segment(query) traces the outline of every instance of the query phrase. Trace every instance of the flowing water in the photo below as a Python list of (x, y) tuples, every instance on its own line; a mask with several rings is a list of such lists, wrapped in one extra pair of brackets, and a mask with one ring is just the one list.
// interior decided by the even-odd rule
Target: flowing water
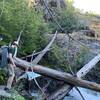
[[(80, 88), (79, 89), (84, 97), (85, 99), (86, 100), (100, 100), (100, 93), (98, 92), (93, 91), (91, 90)], [(67, 96), (62, 100), (83, 100), (80, 95), (74, 87), (73, 90), (70, 91), (69, 96)]]

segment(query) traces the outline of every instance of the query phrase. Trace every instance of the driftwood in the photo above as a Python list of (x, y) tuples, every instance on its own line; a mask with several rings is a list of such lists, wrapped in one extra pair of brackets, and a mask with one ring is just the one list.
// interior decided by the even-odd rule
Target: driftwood
[(100, 54), (95, 57), (88, 63), (84, 66), (82, 66), (84, 67), (80, 69), (77, 73), (77, 77), (84, 77), (94, 66), (95, 68), (95, 66), (100, 60)]
[[(64, 84), (63, 86), (58, 89), (48, 97), (49, 100), (53, 100), (51, 99), (57, 100), (62, 100), (60, 99), (64, 98), (65, 95), (69, 93), (69, 92), (72, 88), (73, 87), (67, 84)], [(77, 77), (79, 78), (84, 77), (94, 66), (95, 68), (95, 66), (100, 60), (100, 54), (95, 57), (88, 63), (80, 69), (77, 73)], [(58, 99), (56, 99), (56, 98), (57, 98)]]
[(39, 54), (32, 62), (32, 64), (37, 64), (42, 58), (50, 48), (54, 41), (57, 35), (57, 30), (54, 35), (54, 36), (50, 42), (42, 51), (43, 52)]
[(55, 70), (45, 67), (39, 65), (35, 65), (25, 61), (18, 58), (14, 58), (15, 64), (20, 67), (20, 68), (25, 70), (27, 67), (30, 71), (33, 66), (33, 68), (34, 72), (39, 73), (39, 74), (47, 76), (53, 78), (57, 80), (63, 81), (69, 84), (75, 85), (76, 86), (85, 88), (90, 89), (97, 91), (99, 91), (100, 93), (100, 85), (95, 83), (86, 81), (78, 78), (77, 77), (73, 77), (72, 75), (62, 72)]

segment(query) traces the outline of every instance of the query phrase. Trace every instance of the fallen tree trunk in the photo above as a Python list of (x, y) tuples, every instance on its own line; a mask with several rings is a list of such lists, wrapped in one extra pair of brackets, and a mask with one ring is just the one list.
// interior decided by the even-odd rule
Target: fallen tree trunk
[(57, 31), (56, 31), (51, 41), (50, 42), (41, 52), (32, 62), (32, 64), (37, 64), (42, 58), (50, 48), (54, 41), (57, 35)]
[(80, 77), (78, 78), (83, 77), (91, 70), (91, 69), (95, 67), (95, 66), (100, 60), (100, 54), (95, 57), (88, 63), (80, 69), (77, 73), (77, 77)]
[(32, 66), (33, 66), (33, 68), (34, 72), (47, 76), (55, 79), (63, 81), (72, 85), (75, 85), (76, 86), (85, 88), (90, 89), (97, 91), (99, 91), (100, 93), (100, 85), (92, 82), (87, 82), (89, 81), (82, 80), (76, 77), (73, 77), (72, 75), (62, 72), (55, 70), (45, 67), (38, 65), (34, 65), (30, 63), (20, 59), (16, 58), (14, 58), (15, 64), (21, 68), (24, 69), (29, 68), (30, 71)]
[[(37, 53), (34, 53), (39, 56), (35, 57), (35, 59), (33, 60), (33, 58), (34, 54), (29, 55), (25, 57), (22, 57), (22, 59), (29, 57), (31, 57), (31, 58), (33, 61), (31, 61), (32, 64), (38, 64), (39, 62), (46, 53), (51, 50), (51, 47), (53, 43), (56, 38), (58, 32), (56, 31), (54, 35), (48, 45), (41, 51)], [(21, 35), (20, 33), (20, 37), (19, 35), (18, 42), (19, 40)], [(19, 77), (19, 79), (22, 78), (22, 77), (23, 76)], [(16, 57), (15, 55), (14, 57)], [(23, 77), (24, 78), (24, 75)]]
[[(51, 99), (55, 100), (62, 100), (60, 99), (64, 98), (65, 95), (69, 93), (69, 92), (72, 88), (73, 87), (67, 84), (64, 84), (64, 85), (51, 94), (48, 98), (49, 100), (53, 100)], [(94, 66), (95, 68), (95, 66), (100, 60), (100, 54), (95, 57), (88, 63), (79, 70), (76, 75), (77, 75), (78, 78), (84, 77)], [(57, 98), (58, 99), (56, 99), (56, 98)]]

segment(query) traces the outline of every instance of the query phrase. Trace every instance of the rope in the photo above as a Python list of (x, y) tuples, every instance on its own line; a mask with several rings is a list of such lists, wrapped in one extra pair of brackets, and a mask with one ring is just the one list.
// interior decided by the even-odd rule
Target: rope
[(46, 100), (48, 100), (47, 96), (46, 95), (40, 86), (35, 78), (34, 79), (34, 80), (36, 84), (41, 91), (44, 96), (45, 96)]
[[(47, 96), (46, 95), (40, 86), (36, 79), (34, 77), (34, 80), (37, 86), (40, 90), (44, 96), (46, 100), (48, 100)], [(31, 60), (32, 62), (33, 56), (32, 54)], [(33, 68), (31, 67), (32, 72), (33, 72)], [(34, 52), (33, 53), (34, 55)]]
[(5, 1), (3, 0), (3, 4), (2, 9), (0, 14), (0, 18), (1, 18), (4, 10), (4, 5)]
[[(43, 1), (43, 3), (45, 7), (48, 11), (48, 12), (52, 18), (54, 22), (55, 22), (62, 32), (63, 32), (69, 37), (76, 42), (88, 49), (86, 45), (83, 43), (77, 40), (76, 40), (67, 33), (65, 31), (61, 26), (55, 18), (54, 20), (54, 17), (47, 5), (44, 0)], [(53, 12), (53, 11), (52, 10), (52, 12)]]
[(85, 99), (81, 92), (78, 88), (78, 87), (75, 86), (75, 88), (78, 92), (83, 100), (85, 100)]

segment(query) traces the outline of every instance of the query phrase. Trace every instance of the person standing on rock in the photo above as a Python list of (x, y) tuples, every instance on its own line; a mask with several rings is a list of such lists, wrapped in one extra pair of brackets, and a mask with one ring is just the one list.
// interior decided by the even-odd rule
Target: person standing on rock
[(15, 74), (14, 70), (16, 66), (13, 59), (17, 46), (18, 48), (18, 43), (19, 42), (15, 41), (11, 44), (12, 45), (8, 47), (8, 61), (7, 59), (8, 63), (8, 67), (9, 77), (7, 83), (7, 85), (4, 89), (4, 90), (9, 91), (11, 88), (13, 82), (14, 76), (15, 78)]

